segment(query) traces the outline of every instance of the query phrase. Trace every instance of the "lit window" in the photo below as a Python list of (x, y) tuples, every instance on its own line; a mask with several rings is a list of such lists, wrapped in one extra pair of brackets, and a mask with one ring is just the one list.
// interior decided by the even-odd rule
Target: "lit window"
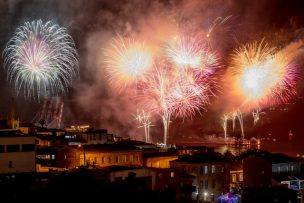
[(240, 173), (239, 176), (239, 181), (243, 181), (243, 173)]
[(170, 174), (171, 178), (174, 178), (174, 172), (171, 172)]
[(232, 181), (233, 183), (237, 182), (236, 179), (236, 174), (232, 174)]
[(204, 167), (204, 174), (207, 174), (208, 172), (208, 166), (206, 164)]
[(55, 160), (55, 155), (53, 153), (51, 156), (52, 161), (53, 160)]
[(215, 173), (215, 165), (212, 165), (211, 172), (214, 173)]

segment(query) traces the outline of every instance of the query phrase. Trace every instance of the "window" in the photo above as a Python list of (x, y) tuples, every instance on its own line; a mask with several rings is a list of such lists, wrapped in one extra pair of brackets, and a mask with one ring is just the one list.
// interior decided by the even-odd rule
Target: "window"
[(116, 163), (118, 163), (118, 156), (116, 156), (115, 161), (116, 159)]
[(134, 155), (130, 155), (130, 162), (133, 162), (134, 157), (132, 156)]
[(232, 174), (232, 181), (233, 183), (237, 182), (236, 179), (236, 174)]
[(7, 152), (19, 152), (20, 151), (19, 146), (20, 145), (7, 145)]
[(53, 160), (55, 160), (55, 155), (53, 153), (51, 156), (52, 161)]
[(50, 155), (46, 155), (48, 154), (44, 155), (37, 155), (36, 158), (39, 159), (49, 160), (50, 159)]
[(205, 180), (205, 189), (208, 189), (208, 180)]
[(204, 169), (203, 171), (203, 166), (200, 166), (200, 174), (204, 174), (203, 173)]
[(101, 157), (101, 161), (103, 164), (105, 160), (104, 157)]
[(277, 167), (277, 172), (280, 173), (280, 167)]
[(8, 166), (10, 168), (12, 168), (12, 161), (9, 161)]
[(215, 173), (215, 165), (212, 165), (211, 172), (211, 173)]
[(22, 151), (25, 152), (34, 151), (35, 149), (35, 145), (33, 144), (22, 144)]
[(241, 181), (242, 183), (243, 179), (243, 173), (240, 173), (239, 176), (239, 181)]
[(171, 178), (174, 178), (174, 172), (171, 172), (170, 175)]
[(207, 174), (208, 172), (208, 166), (206, 164), (204, 167), (204, 174)]
[(6, 152), (5, 151), (4, 145), (0, 145), (0, 153)]
[(294, 166), (291, 166), (291, 172), (293, 172), (294, 168)]

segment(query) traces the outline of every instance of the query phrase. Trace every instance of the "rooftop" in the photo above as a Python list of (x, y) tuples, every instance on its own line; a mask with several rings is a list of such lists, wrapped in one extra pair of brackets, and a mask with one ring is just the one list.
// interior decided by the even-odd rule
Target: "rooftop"
[[(139, 150), (138, 148), (132, 145), (120, 144), (97, 144), (95, 145), (82, 145), (87, 152), (91, 152), (112, 151), (122, 151), (135, 150)], [(79, 147), (74, 147), (74, 148), (78, 149), (82, 149)]]
[(0, 138), (16, 137), (34, 137), (30, 135), (27, 135), (18, 130), (10, 130), (6, 129), (4, 130), (0, 129)]
[(197, 153), (190, 156), (185, 156), (171, 162), (179, 162), (196, 163), (206, 163), (221, 162), (225, 162), (225, 160), (220, 154), (214, 153), (210, 153), (207, 152), (203, 153)]

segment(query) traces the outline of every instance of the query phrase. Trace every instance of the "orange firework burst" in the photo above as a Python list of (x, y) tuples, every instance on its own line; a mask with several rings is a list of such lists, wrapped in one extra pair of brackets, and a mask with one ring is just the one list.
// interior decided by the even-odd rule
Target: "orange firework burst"
[(143, 78), (145, 73), (151, 68), (153, 61), (152, 55), (149, 49), (142, 43), (138, 42), (133, 39), (127, 38), (126, 39), (120, 36), (114, 39), (109, 49), (107, 49), (105, 53), (106, 57), (105, 61), (107, 66), (107, 70), (109, 75), (110, 80), (114, 85), (120, 89), (123, 89), (137, 81), (139, 79)]
[(231, 69), (233, 73), (233, 79), (235, 87), (238, 93), (244, 98), (247, 105), (252, 105), (256, 106), (261, 105), (269, 105), (276, 104), (287, 101), (295, 92), (295, 85), (296, 73), (294, 63), (293, 65), (294, 56), (290, 57), (283, 55), (282, 51), (277, 53), (275, 48), (270, 46), (262, 40), (261, 42), (254, 42), (243, 46), (237, 49), (232, 56), (231, 65)]

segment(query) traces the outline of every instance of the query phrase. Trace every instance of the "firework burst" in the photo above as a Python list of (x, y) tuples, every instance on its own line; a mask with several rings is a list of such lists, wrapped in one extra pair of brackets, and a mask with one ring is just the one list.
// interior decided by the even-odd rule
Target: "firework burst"
[(191, 118), (193, 116), (198, 112), (200, 113), (209, 102), (210, 95), (213, 95), (209, 83), (200, 81), (200, 78), (195, 75), (192, 71), (182, 71), (183, 73), (173, 81), (173, 84), (170, 92), (169, 99), (170, 108), (172, 113), (175, 117), (187, 118)]
[(152, 66), (153, 62), (151, 51), (142, 43), (138, 42), (133, 39), (128, 38), (124, 38), (119, 36), (114, 39), (109, 48), (105, 52), (106, 59), (105, 60), (107, 67), (107, 71), (109, 75), (110, 82), (119, 89), (123, 89), (137, 82), (138, 80), (143, 78), (147, 72)]
[(277, 52), (275, 48), (270, 46), (263, 41), (244, 45), (235, 51), (232, 58), (232, 67), (234, 76), (235, 86), (240, 95), (244, 98), (246, 105), (255, 107), (261, 105), (267, 106), (281, 103), (290, 99), (295, 93), (295, 82), (296, 74), (295, 67), (293, 63), (294, 57), (289, 57), (281, 52)]
[(216, 66), (218, 65), (218, 58), (215, 53), (213, 53), (207, 43), (199, 36), (183, 35), (174, 37), (169, 43), (167, 43), (164, 49), (167, 57), (173, 64), (180, 68), (191, 68), (205, 70), (209, 67)]
[(9, 81), (14, 84), (14, 85), (18, 95), (20, 91), (24, 91), (25, 98), (29, 99), (33, 98), (38, 99), (42, 97), (64, 94), (71, 85), (73, 77), (78, 73), (78, 67), (77, 52), (72, 37), (68, 34), (66, 29), (49, 21), (44, 23), (40, 20), (37, 21), (27, 22), (16, 30), (13, 37), (9, 40), (3, 53), (5, 66), (7, 70)]

